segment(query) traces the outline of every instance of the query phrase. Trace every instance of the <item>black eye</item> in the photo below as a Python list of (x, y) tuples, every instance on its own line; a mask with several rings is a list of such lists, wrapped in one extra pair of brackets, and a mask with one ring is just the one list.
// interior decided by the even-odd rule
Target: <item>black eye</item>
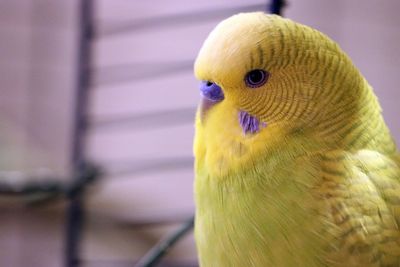
[(255, 69), (247, 73), (245, 77), (245, 82), (248, 87), (255, 88), (259, 87), (263, 85), (267, 82), (269, 75), (269, 73), (263, 70), (259, 69)]

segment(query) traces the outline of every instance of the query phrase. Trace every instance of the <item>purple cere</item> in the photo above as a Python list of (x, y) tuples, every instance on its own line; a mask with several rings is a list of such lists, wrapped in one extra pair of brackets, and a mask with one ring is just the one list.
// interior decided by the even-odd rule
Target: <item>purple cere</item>
[(224, 99), (224, 95), (222, 90), (220, 86), (219, 86), (215, 83), (208, 81), (202, 81), (200, 87), (200, 89), (202, 96), (214, 102), (218, 102), (223, 100)]
[[(239, 111), (239, 122), (244, 134), (248, 134), (249, 133), (253, 134), (259, 132), (260, 128), (260, 123), (260, 121), (255, 117), (244, 111)], [(262, 124), (261, 125), (263, 127), (265, 127), (267, 125), (264, 123)]]

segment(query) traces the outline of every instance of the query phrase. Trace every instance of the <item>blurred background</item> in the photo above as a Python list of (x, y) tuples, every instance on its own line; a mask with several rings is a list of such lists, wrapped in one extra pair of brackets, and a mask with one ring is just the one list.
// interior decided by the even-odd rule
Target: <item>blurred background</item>
[[(192, 192), (193, 172), (192, 142), (194, 112), (199, 99), (198, 84), (192, 73), (193, 60), (210, 30), (222, 19), (242, 11), (269, 10), (270, 0), (211, 0), (193, 1), (173, 0), (135, 1), (113, 0), (0, 0), (0, 249), (0, 266), (20, 267), (71, 266), (132, 266), (162, 238), (179, 228), (194, 212)], [(284, 16), (317, 28), (336, 40), (350, 56), (373, 87), (380, 100), (386, 120), (396, 140), (400, 142), (399, 107), (400, 61), (399, 0), (356, 0), (288, 0), (283, 12)], [(193, 237), (190, 233), (174, 246), (158, 266), (198, 266)], [(90, 164), (99, 165), (101, 174), (97, 176)]]

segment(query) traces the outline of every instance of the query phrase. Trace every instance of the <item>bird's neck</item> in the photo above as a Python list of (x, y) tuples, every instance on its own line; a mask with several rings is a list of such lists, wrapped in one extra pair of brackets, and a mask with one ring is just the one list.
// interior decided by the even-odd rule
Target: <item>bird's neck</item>
[(381, 113), (381, 108), (374, 93), (372, 88), (364, 78), (360, 77), (354, 84), (342, 85), (350, 87), (349, 90), (344, 90), (343, 94), (338, 96), (332, 101), (325, 106), (325, 112), (322, 112), (316, 123), (313, 127), (315, 135), (313, 137), (326, 145), (330, 148), (348, 150), (352, 151), (366, 149), (376, 150), (386, 154), (390, 154), (396, 151), (396, 147), (391, 136), (388, 128), (385, 123)]

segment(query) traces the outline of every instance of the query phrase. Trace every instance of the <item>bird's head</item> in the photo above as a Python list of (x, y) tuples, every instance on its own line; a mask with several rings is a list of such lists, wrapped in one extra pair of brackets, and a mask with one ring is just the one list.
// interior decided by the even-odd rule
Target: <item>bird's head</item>
[(269, 144), (279, 143), (290, 135), (308, 132), (321, 133), (328, 118), (334, 117), (330, 124), (335, 124), (335, 115), (342, 117), (336, 109), (346, 106), (357, 105), (355, 90), (363, 83), (363, 78), (337, 44), (323, 34), (311, 28), (277, 16), (257, 12), (239, 14), (222, 21), (210, 34), (204, 43), (195, 62), (195, 75), (201, 82), (200, 87), (202, 99), (199, 109), (197, 123), (197, 138), (206, 138), (209, 146), (232, 147), (232, 143), (256, 149), (250, 142), (259, 142), (261, 151)]

